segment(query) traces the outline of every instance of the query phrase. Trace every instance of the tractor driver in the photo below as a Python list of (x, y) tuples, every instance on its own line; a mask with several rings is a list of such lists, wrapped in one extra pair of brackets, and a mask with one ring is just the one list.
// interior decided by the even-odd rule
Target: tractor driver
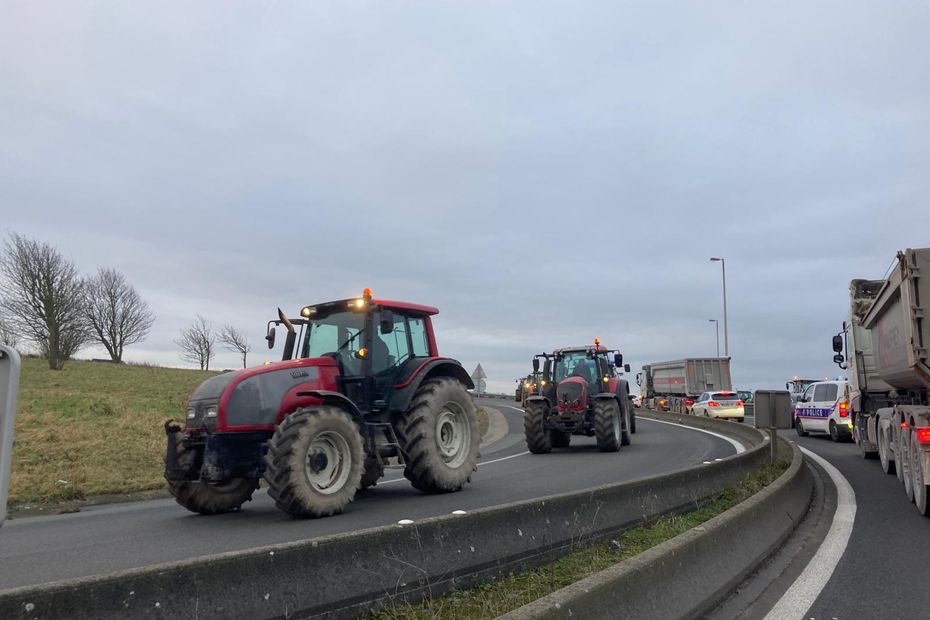
[(594, 381), (594, 377), (589, 363), (587, 359), (581, 358), (576, 363), (573, 370), (572, 375), (582, 377), (590, 386)]

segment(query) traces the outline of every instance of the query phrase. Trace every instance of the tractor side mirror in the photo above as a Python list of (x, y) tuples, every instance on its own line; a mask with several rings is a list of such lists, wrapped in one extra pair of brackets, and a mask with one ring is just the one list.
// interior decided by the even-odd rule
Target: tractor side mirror
[(539, 359), (534, 357), (532, 361), (533, 371), (535, 373), (539, 372)]
[(635, 378), (636, 383), (638, 386), (642, 386), (643, 378), (642, 373), (637, 373), (636, 377)]
[(629, 373), (631, 370), (631, 368), (629, 364), (624, 364), (623, 369), (624, 367), (624, 372)]
[(379, 328), (380, 334), (391, 334), (394, 330), (394, 321), (393, 312), (389, 310), (382, 310), (380, 314)]
[[(620, 353), (616, 353), (614, 356), (614, 365), (619, 368), (620, 367), (624, 367), (623, 360), (623, 355)], [(630, 370), (627, 366), (627, 372)]]
[(276, 332), (275, 328), (273, 326), (269, 325), (267, 333), (265, 337), (268, 344), (268, 349), (273, 349), (275, 344)]
[(839, 353), (843, 352), (843, 341), (842, 336), (838, 334), (833, 337), (832, 342), (834, 352)]

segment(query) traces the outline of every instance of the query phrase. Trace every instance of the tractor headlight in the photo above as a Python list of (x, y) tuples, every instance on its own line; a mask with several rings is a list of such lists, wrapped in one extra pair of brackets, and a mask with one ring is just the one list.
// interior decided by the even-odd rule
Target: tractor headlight
[(187, 419), (194, 419), (196, 416), (196, 412), (195, 408), (191, 407), (192, 408), (187, 409), (186, 415)]
[(213, 418), (217, 417), (217, 406), (211, 406), (206, 409), (205, 413), (205, 417), (208, 418)]

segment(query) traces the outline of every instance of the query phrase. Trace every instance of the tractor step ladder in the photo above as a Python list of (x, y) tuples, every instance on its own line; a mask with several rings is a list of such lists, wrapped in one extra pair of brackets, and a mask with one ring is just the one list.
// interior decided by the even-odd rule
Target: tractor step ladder
[[(382, 422), (368, 422), (368, 425), (371, 429), (373, 433), (380, 430), (387, 442), (382, 443), (375, 443), (375, 451), (380, 463), (384, 469), (401, 469), (406, 466), (402, 449), (393, 427), (390, 423)], [(396, 452), (398, 464), (390, 464), (387, 459), (392, 457), (386, 457), (381, 454), (381, 448), (391, 448), (390, 452)]]

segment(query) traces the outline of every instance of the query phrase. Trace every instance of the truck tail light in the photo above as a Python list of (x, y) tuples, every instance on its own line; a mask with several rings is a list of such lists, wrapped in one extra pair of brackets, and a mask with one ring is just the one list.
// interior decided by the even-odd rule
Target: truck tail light
[(849, 401), (844, 401), (839, 403), (839, 415), (842, 419), (849, 416)]
[(930, 443), (930, 427), (916, 429), (916, 433), (918, 442), (925, 443)]
[(713, 407), (719, 407), (720, 405), (720, 403), (716, 401), (709, 401), (708, 404), (708, 406)]

